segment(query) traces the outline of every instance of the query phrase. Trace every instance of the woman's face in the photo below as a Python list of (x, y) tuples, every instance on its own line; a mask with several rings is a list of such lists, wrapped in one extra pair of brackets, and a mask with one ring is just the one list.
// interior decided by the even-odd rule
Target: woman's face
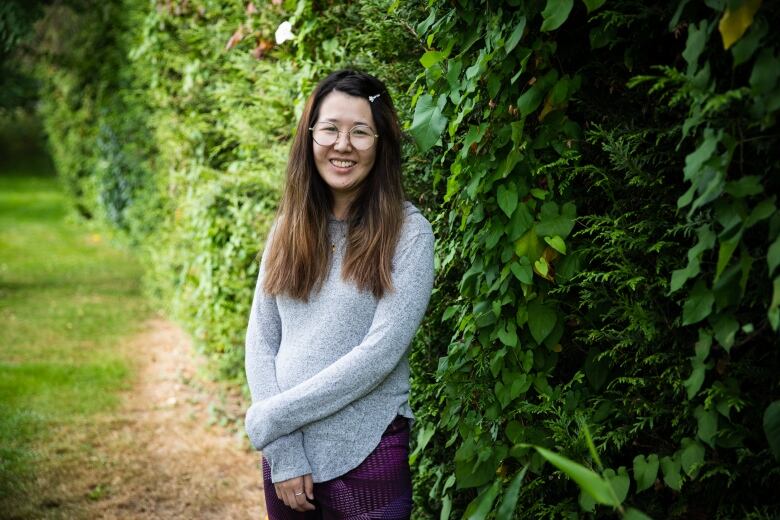
[(372, 169), (376, 155), (376, 142), (367, 150), (358, 150), (351, 143), (348, 132), (357, 125), (367, 125), (372, 133), (377, 133), (368, 100), (364, 98), (353, 96), (337, 91), (332, 91), (323, 100), (320, 106), (318, 117), (313, 126), (324, 122), (333, 123), (340, 133), (335, 143), (330, 146), (323, 146), (312, 140), (315, 163), (320, 176), (330, 188), (335, 198), (349, 200)]

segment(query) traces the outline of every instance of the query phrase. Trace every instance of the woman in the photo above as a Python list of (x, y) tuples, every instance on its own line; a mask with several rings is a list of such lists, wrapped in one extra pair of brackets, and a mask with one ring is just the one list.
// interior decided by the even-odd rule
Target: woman
[(409, 381), (408, 348), (428, 305), (434, 278), (434, 238), (430, 223), (404, 196), (401, 179), (399, 124), (391, 99), (382, 82), (368, 74), (345, 70), (332, 73), (318, 84), (306, 103), (291, 150), (282, 200), (263, 252), (246, 336), (246, 371), (253, 402), (246, 415), (246, 430), (255, 448), (262, 451), (266, 506), (270, 520), (304, 518), (410, 518), (412, 504), (411, 478), (408, 461), (409, 434), (414, 417), (408, 403)]

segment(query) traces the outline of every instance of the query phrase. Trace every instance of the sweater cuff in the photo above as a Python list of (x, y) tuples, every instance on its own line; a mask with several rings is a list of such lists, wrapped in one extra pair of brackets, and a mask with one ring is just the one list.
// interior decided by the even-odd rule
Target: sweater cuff
[(312, 473), (310, 465), (303, 448), (303, 434), (299, 431), (295, 431), (287, 435), (280, 437), (267, 445), (262, 450), (262, 455), (268, 462), (271, 469), (271, 481), (275, 483)]

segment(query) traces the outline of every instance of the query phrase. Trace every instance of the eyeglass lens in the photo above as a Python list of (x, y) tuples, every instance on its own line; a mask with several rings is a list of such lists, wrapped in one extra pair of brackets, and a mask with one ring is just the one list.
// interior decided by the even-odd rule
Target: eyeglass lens
[[(365, 150), (371, 147), (376, 139), (373, 132), (368, 126), (362, 125), (358, 125), (348, 130), (349, 140), (354, 149)], [(337, 142), (340, 132), (335, 125), (327, 123), (320, 123), (315, 125), (312, 132), (313, 138), (320, 146), (330, 146)]]

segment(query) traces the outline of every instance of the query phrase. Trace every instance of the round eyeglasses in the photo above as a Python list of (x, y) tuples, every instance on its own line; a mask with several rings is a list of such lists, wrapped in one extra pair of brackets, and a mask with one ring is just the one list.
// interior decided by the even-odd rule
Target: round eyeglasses
[(379, 135), (374, 133), (372, 129), (366, 125), (356, 125), (346, 132), (340, 131), (334, 124), (323, 122), (309, 128), (312, 133), (312, 137), (317, 144), (327, 147), (334, 145), (337, 141), (341, 133), (346, 133), (351, 144), (356, 150), (367, 150), (373, 146)]

